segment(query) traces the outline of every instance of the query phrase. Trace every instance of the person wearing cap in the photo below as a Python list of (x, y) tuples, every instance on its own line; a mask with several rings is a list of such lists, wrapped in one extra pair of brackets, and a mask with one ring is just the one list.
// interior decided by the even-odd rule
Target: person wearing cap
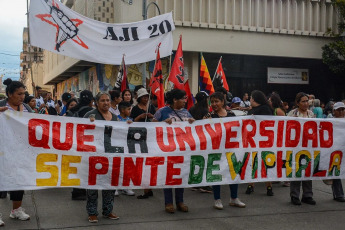
[(140, 122), (151, 121), (155, 113), (155, 109), (154, 106), (148, 103), (149, 101), (149, 94), (145, 88), (142, 88), (138, 90), (137, 95), (137, 100), (138, 104), (132, 108), (131, 114), (130, 116), (133, 120), (135, 122)]
[(138, 104), (137, 100), (138, 96), (138, 90), (142, 88), (146, 88), (142, 85), (139, 85), (135, 86), (133, 93), (134, 95), (133, 102), (133, 106), (137, 105)]
[[(333, 178), (332, 183), (333, 199), (336, 201), (341, 202), (345, 202), (344, 193), (342, 185), (341, 179), (334, 179)], [(344, 119), (345, 115), (345, 104), (342, 102), (336, 102), (333, 107), (333, 114), (334, 118), (340, 118)]]
[[(130, 117), (132, 118), (134, 122), (151, 122), (154, 114), (155, 114), (156, 110), (154, 106), (153, 105), (149, 103), (149, 94), (145, 88), (139, 88), (137, 92), (137, 100), (138, 104), (133, 107), (131, 111)], [(146, 199), (153, 195), (153, 193), (151, 189), (144, 189), (144, 194), (142, 195), (137, 196), (138, 199)]]

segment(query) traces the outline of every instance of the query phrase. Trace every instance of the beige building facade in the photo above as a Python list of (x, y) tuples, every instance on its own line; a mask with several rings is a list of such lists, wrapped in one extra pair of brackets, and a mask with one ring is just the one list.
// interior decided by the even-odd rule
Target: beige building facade
[[(198, 91), (198, 77), (200, 65), (200, 52), (204, 54), (211, 76), (213, 76), (219, 57), (223, 56), (225, 71), (231, 89), (238, 94), (251, 90), (255, 87), (262, 87), (267, 91), (274, 89), (271, 85), (265, 85), (267, 80), (267, 67), (296, 68), (309, 68), (311, 83), (306, 87), (307, 91), (315, 88), (322, 76), (316, 76), (318, 71), (326, 75), (331, 75), (326, 66), (320, 67), (322, 56), (322, 47), (333, 40), (326, 31), (330, 29), (337, 33), (338, 14), (330, 0), (153, 0), (108, 0), (72, 0), (64, 2), (74, 10), (86, 16), (100, 21), (113, 23), (125, 23), (143, 20), (145, 13), (148, 18), (172, 11), (176, 29), (173, 33), (175, 50), (177, 47), (180, 34), (183, 38), (183, 48), (186, 71), (194, 94)], [(56, 84), (69, 78), (95, 64), (44, 51), (44, 84)], [(340, 97), (344, 97), (344, 93), (332, 86), (331, 90)], [(251, 66), (258, 66), (258, 72), (254, 68), (250, 72)], [(298, 85), (297, 90), (303, 90)], [(148, 10), (143, 10), (145, 5)], [(266, 60), (261, 65), (261, 60)], [(283, 89), (282, 85), (277, 88)], [(240, 86), (244, 90), (239, 90)]]

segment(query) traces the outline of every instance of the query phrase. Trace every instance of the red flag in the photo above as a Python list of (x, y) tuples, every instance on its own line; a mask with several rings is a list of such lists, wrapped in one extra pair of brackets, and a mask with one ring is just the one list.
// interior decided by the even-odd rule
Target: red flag
[(184, 69), (184, 64), (182, 46), (182, 36), (180, 36), (180, 40), (178, 46), (177, 51), (176, 51), (174, 60), (168, 80), (174, 84), (174, 88), (181, 89), (183, 90), (185, 88), (184, 83), (184, 76), (185, 78)]
[(160, 108), (164, 107), (165, 103), (164, 102), (164, 88), (163, 83), (162, 68), (161, 59), (160, 61), (159, 45), (158, 48), (156, 60), (155, 67), (150, 81), (150, 85), (152, 94), (157, 96), (158, 106), (158, 108)]
[(219, 62), (216, 72), (215, 76), (213, 80), (217, 79), (218, 80), (220, 81), (221, 86), (225, 88), (228, 92), (229, 91), (229, 87), (227, 83), (226, 77), (223, 69), (221, 61), (222, 60), (222, 56), (219, 61)]
[(193, 95), (192, 95), (188, 81), (189, 80), (187, 80), (184, 85), (184, 89), (186, 93), (187, 97), (187, 108), (188, 110), (192, 107), (194, 103), (193, 102)]

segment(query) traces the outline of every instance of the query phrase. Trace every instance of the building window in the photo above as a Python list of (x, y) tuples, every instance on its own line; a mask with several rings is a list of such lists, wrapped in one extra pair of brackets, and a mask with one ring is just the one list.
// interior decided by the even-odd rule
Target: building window
[(109, 18), (108, 19), (107, 17), (106, 22), (109, 23)]
[(101, 19), (102, 18), (98, 17), (98, 20), (101, 21)]
[(109, 7), (108, 8), (107, 6), (106, 11), (109, 12)]
[(111, 13), (111, 18), (113, 18), (113, 13)]
[(103, 0), (103, 7), (105, 7), (105, 2)]
[(102, 16), (103, 17), (105, 17), (105, 13), (103, 11)]
[(111, 7), (113, 7), (114, 6), (112, 1), (111, 3)]
[(99, 5), (98, 10), (100, 13), (101, 11), (101, 7)]

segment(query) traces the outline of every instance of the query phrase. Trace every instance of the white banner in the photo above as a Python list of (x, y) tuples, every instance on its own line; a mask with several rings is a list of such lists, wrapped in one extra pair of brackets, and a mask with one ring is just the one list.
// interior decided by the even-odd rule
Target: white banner
[(345, 178), (345, 169), (343, 160), (345, 123), (345, 119), (308, 119), (274, 116), (252, 116), (202, 120), (190, 124), (186, 122), (177, 122), (169, 125), (164, 122), (150, 123), (135, 123), (100, 121), (91, 122), (87, 119), (63, 117), (6, 111), (0, 115), (0, 190), (9, 190), (26, 189), (31, 190), (54, 187), (74, 187), (94, 189), (188, 187), (195, 187), (209, 185), (272, 181), (310, 180)]
[(309, 71), (308, 69), (304, 69), (284, 68), (274, 68), (268, 67), (267, 70), (267, 74), (268, 78), (267, 79), (267, 83), (276, 84), (309, 84)]
[(32, 0), (30, 3), (30, 10), (29, 12), (30, 24), (29, 28), (31, 45), (35, 46), (63, 55), (79, 59), (97, 63), (113, 64), (117, 65), (121, 64), (122, 57), (125, 53), (126, 64), (134, 64), (147, 62), (156, 59), (155, 49), (161, 43), (160, 49), (161, 57), (169, 56), (171, 54), (173, 45), (172, 32), (175, 28), (172, 17), (172, 12), (139, 22), (119, 24), (111, 24), (93, 20), (75, 12), (56, 0)]

